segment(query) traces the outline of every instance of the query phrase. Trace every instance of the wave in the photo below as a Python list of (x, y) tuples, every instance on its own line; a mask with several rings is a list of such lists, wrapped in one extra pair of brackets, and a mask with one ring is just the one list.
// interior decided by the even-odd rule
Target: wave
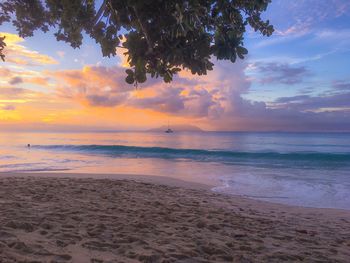
[(350, 166), (350, 153), (333, 153), (311, 152), (292, 152), (288, 153), (270, 152), (246, 152), (236, 151), (216, 150), (194, 149), (186, 149), (159, 147), (145, 147), (137, 146), (115, 145), (35, 145), (31, 147), (37, 149), (66, 151), (73, 152), (77, 152), (85, 154), (98, 154), (107, 155), (113, 157), (148, 158), (177, 159), (186, 159), (200, 161), (206, 161), (230, 163), (238, 163), (242, 164), (247, 163), (268, 163), (271, 165), (279, 165), (282, 163), (303, 164), (334, 165)]
[(7, 172), (33, 172), (52, 171), (63, 171), (70, 170), (69, 168), (57, 167), (53, 167), (50, 165), (44, 162), (25, 162), (27, 163), (22, 163), (2, 164), (0, 166), (0, 173)]

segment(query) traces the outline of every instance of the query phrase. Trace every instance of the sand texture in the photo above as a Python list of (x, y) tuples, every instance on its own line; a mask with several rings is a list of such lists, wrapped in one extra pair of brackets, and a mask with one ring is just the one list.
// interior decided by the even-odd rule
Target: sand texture
[(136, 262), (328, 262), (350, 262), (350, 212), (330, 209), (309, 209), (276, 205), (213, 193), (205, 190), (184, 188), (123, 180), (55, 178), (21, 177), (0, 177), (0, 262)]

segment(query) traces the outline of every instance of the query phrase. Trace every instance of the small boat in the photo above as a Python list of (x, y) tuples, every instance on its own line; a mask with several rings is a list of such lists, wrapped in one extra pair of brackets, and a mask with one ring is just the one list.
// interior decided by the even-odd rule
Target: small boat
[(168, 121), (168, 129), (164, 131), (166, 132), (164, 133), (173, 133), (173, 130), (170, 128), (169, 123)]

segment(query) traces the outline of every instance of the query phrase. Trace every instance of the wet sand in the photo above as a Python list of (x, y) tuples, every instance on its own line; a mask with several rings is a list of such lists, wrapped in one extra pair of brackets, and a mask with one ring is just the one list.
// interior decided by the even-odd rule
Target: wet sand
[(163, 178), (139, 177), (126, 181), (127, 175), (112, 179), (95, 179), (88, 175), (77, 178), (72, 175), (60, 179), (60, 174), (38, 174), (31, 176), (0, 174), (0, 262), (159, 262), (308, 262), (350, 262), (350, 211), (331, 209), (320, 209), (296, 207), (274, 204), (214, 193), (209, 190), (210, 186)]

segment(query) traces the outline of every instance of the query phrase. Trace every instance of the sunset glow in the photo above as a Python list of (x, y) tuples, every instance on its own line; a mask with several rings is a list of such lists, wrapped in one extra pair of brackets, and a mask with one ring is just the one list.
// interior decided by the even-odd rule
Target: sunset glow
[(52, 35), (39, 33), (31, 38), (24, 39), (18, 36), (12, 26), (8, 24), (2, 26), (0, 35), (6, 35), (6, 62), (0, 63), (0, 128), (8, 130), (30, 130), (34, 127), (46, 130), (136, 130), (153, 128), (164, 125), (169, 121), (173, 124), (192, 124), (207, 130), (243, 130), (264, 131), (271, 130), (294, 131), (350, 131), (350, 115), (349, 108), (350, 90), (349, 67), (350, 5), (348, 1), (332, 0), (333, 9), (316, 1), (303, 1), (298, 5), (280, 0), (272, 3), (265, 15), (269, 18), (277, 30), (271, 38), (265, 38), (251, 31), (246, 32), (246, 46), (250, 52), (248, 58), (235, 63), (216, 61), (214, 70), (205, 76), (194, 76), (188, 72), (183, 71), (169, 84), (164, 84), (160, 79), (150, 79), (136, 88), (125, 83), (125, 68), (128, 66), (122, 50), (118, 50), (118, 56), (113, 58), (103, 58), (98, 46), (90, 39), (86, 37), (82, 48), (75, 50), (65, 43), (57, 42)]

